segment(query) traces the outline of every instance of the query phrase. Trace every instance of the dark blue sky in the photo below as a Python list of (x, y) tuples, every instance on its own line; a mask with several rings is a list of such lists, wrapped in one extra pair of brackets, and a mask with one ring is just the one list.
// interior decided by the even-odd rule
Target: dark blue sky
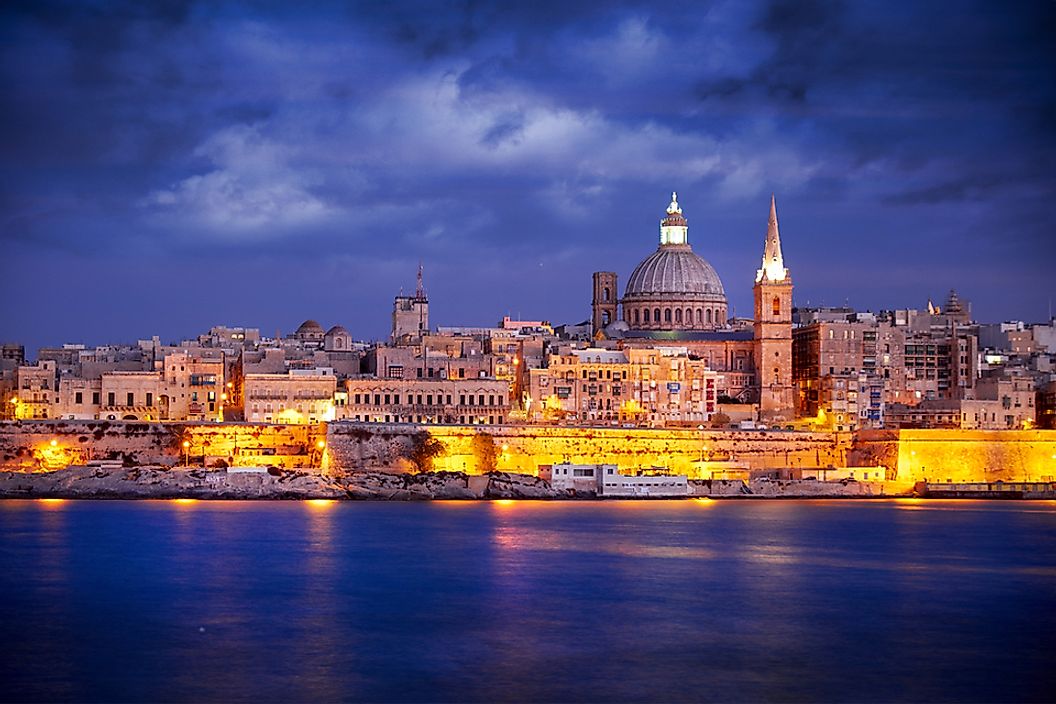
[(625, 277), (656, 246), (658, 221), (673, 189), (679, 192), (695, 250), (715, 265), (737, 314), (750, 314), (752, 277), (761, 255), (770, 193), (776, 191), (786, 259), (795, 280), (797, 304), (850, 304), (863, 309), (919, 307), (957, 287), (981, 320), (1044, 319), (1056, 294), (1056, 232), (1056, 4), (1049, 2), (882, 2), (776, 1), (597, 3), (535, 0), (505, 3), (6, 3), (0, 12), (2, 181), (0, 200), (0, 338), (39, 345), (191, 336), (214, 324), (242, 324), (289, 333), (305, 318), (343, 324), (361, 339), (386, 335), (393, 295), (413, 288), (417, 262), (423, 260), (435, 324), (490, 324), (505, 314), (570, 323), (588, 316), (590, 272), (610, 268)]

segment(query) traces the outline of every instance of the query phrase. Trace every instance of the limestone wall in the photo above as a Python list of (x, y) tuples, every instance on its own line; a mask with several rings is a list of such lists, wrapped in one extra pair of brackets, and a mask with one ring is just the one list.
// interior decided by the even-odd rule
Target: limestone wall
[(899, 482), (911, 485), (918, 481), (946, 482), (1009, 481), (1052, 481), (1056, 476), (1056, 430), (1020, 431), (950, 430), (897, 430), (893, 431), (863, 431), (857, 434), (848, 455), (850, 465), (880, 465), (893, 469)]
[[(536, 474), (540, 465), (564, 462), (617, 464), (621, 469), (661, 466), (694, 477), (702, 475), (701, 457), (723, 462), (733, 458), (753, 469), (845, 466), (850, 434), (747, 431), (717, 431), (558, 427), (546, 426), (429, 426), (423, 429), (443, 445), (443, 452), (433, 460), (434, 470), (480, 473), (489, 469)], [(332, 469), (401, 470), (411, 467), (402, 457), (409, 446), (412, 429), (407, 426), (378, 424), (330, 423), (328, 431), (328, 455)], [(495, 467), (487, 467), (481, 462), (480, 440), (473, 440), (482, 434), (493, 444)]]
[(157, 423), (53, 420), (49, 421), (17, 421), (0, 423), (0, 468), (23, 471), (44, 471), (99, 460), (119, 461), (128, 465), (148, 465), (171, 466), (188, 462), (193, 465), (212, 465), (218, 461), (234, 466), (271, 465), (285, 467), (317, 467), (325, 463), (325, 451), (317, 445), (325, 439), (325, 428), (321, 426), (277, 426), (246, 424), (222, 424)]

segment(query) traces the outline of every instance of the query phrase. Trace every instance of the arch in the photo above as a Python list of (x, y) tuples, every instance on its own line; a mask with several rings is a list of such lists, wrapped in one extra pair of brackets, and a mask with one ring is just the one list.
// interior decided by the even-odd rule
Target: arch
[(696, 318), (697, 324), (702, 326), (704, 323), (704, 313), (702, 308), (697, 308), (696, 314)]
[(606, 302), (610, 301), (610, 291), (609, 287), (605, 286), (603, 290), (603, 300)]
[(679, 307), (679, 309), (675, 309), (674, 313), (675, 321), (673, 321), (681, 325), (682, 319), (682, 311)]
[(634, 322), (636, 325), (640, 323), (640, 312), (638, 309), (634, 309), (633, 314), (633, 318)]
[(779, 296), (774, 296), (772, 303), (772, 313), (774, 317), (779, 317), (781, 314), (781, 302)]
[[(647, 307), (644, 310), (644, 323), (648, 324), (649, 322), (650, 324), (650, 311)], [(637, 318), (637, 309), (636, 311), (636, 320)]]
[(672, 312), (670, 308), (665, 308), (664, 313), (664, 323), (668, 323), (672, 322)]
[(602, 327), (610, 325), (610, 315), (609, 311), (602, 311)]
[(712, 311), (711, 309), (707, 309), (706, 314), (707, 323), (708, 325), (712, 324)]
[(684, 320), (687, 325), (692, 324), (692, 309), (686, 307), (684, 315)]
[(661, 319), (660, 308), (653, 308), (653, 312), (654, 318), (655, 323), (660, 323)]

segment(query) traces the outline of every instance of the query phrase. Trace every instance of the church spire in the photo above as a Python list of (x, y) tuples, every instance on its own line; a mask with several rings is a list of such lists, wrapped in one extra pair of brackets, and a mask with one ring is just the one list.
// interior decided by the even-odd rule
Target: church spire
[(784, 266), (776, 210), (776, 199), (772, 193), (765, 246), (762, 262), (762, 268), (757, 271), (756, 281), (761, 282), (764, 277), (771, 282), (783, 281), (788, 278), (788, 271)]

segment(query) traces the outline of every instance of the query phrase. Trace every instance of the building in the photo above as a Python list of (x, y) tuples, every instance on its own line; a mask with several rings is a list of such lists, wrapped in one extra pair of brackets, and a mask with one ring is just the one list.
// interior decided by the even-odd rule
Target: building
[[(688, 240), (688, 223), (677, 200), (677, 194), (672, 193), (672, 200), (667, 209), (667, 214), (660, 222), (660, 242), (656, 250), (642, 261), (630, 275), (622, 300), (623, 320), (630, 329), (656, 331), (715, 329), (724, 325), (727, 315), (727, 300), (721, 280), (712, 265), (694, 252)], [(594, 277), (608, 284), (606, 272), (600, 272)], [(614, 274), (610, 282), (615, 286)]]
[(686, 475), (673, 475), (662, 473), (631, 475), (620, 474), (617, 465), (607, 464), (583, 465), (564, 463), (541, 468), (540, 476), (550, 483), (551, 487), (559, 491), (592, 493), (600, 497), (620, 498), (635, 497), (683, 497), (689, 494), (688, 479)]
[(336, 415), (334, 401), (338, 382), (331, 368), (291, 370), (283, 374), (265, 374), (251, 373), (245, 374), (242, 384), (243, 409), (245, 420), (252, 422), (292, 424), (321, 422), (334, 420)]
[(380, 378), (350, 378), (345, 382), (346, 403), (338, 408), (337, 419), (364, 422), (378, 422), (473, 425), (484, 424), (504, 424), (509, 417), (510, 407), (509, 385), (505, 381), (482, 378)]
[(776, 210), (776, 200), (772, 195), (765, 248), (761, 267), (757, 272), (753, 289), (754, 307), (754, 347), (759, 393), (759, 419), (770, 421), (791, 418), (794, 412), (794, 390), (792, 380), (792, 279), (783, 261)]
[(392, 323), (391, 340), (393, 344), (407, 344), (419, 339), (429, 331), (429, 303), (425, 291), (423, 281), (423, 268), (419, 265), (417, 276), (417, 283), (415, 296), (406, 296), (400, 295), (395, 298), (392, 316)]
[(692, 426), (709, 422), (716, 411), (721, 377), (702, 360), (692, 358), (684, 347), (657, 347), (644, 349), (609, 350), (600, 348), (566, 349), (549, 357), (547, 368), (530, 369), (528, 419), (535, 422), (569, 421), (611, 424), (630, 423), (654, 426)]
[[(791, 343), (792, 305), (792, 278), (784, 263), (777, 223), (776, 202), (772, 197), (761, 270), (756, 273), (754, 294), (757, 306), (756, 321), (730, 320), (725, 290), (716, 270), (693, 250), (688, 241), (688, 222), (675, 193), (660, 224), (660, 239), (658, 247), (633, 270), (620, 303), (620, 319), (600, 330), (595, 330), (595, 340), (613, 340), (621, 349), (646, 349), (659, 346), (684, 346), (690, 355), (707, 362), (709, 368), (719, 374), (724, 393), (741, 403), (754, 404), (765, 419), (780, 420), (792, 415), (794, 402)], [(604, 288), (617, 284), (613, 272), (597, 272), (594, 278), (592, 310), (598, 322), (613, 308), (604, 298)]]

